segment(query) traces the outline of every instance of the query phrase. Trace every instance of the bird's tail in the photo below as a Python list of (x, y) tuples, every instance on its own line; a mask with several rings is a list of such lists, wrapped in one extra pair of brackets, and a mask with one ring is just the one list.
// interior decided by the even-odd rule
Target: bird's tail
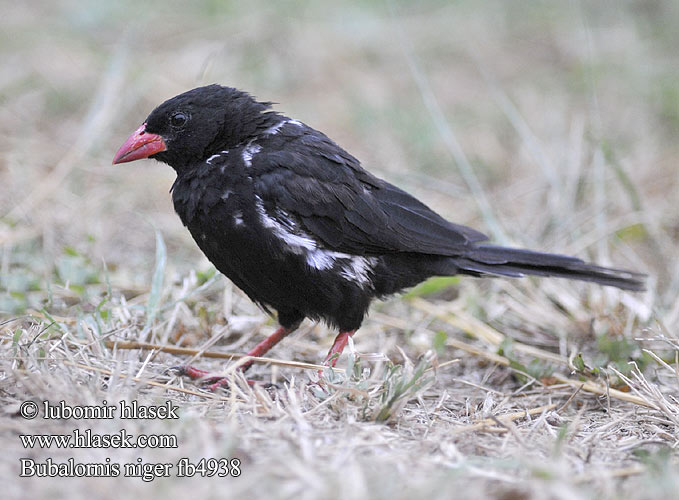
[(645, 279), (646, 275), (630, 271), (603, 267), (588, 263), (574, 257), (490, 245), (479, 245), (476, 249), (463, 257), (454, 258), (454, 262), (458, 269), (458, 273), (480, 276), (499, 276), (520, 277), (526, 275), (549, 276), (594, 282), (602, 285), (611, 286), (627, 290), (640, 291), (645, 290)]

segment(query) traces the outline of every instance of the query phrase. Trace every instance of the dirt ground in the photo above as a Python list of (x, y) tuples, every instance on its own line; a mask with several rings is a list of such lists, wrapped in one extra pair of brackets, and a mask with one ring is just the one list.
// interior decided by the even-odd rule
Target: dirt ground
[[(0, 350), (0, 477), (4, 498), (126, 498), (130, 496), (224, 498), (487, 498), (518, 499), (679, 498), (679, 162), (679, 4), (671, 1), (617, 2), (440, 1), (256, 2), (5, 2), (0, 23)], [(246, 352), (277, 325), (208, 263), (174, 213), (168, 191), (175, 177), (170, 167), (151, 161), (112, 167), (113, 153), (158, 103), (185, 90), (210, 82), (233, 86), (278, 103), (275, 108), (328, 134), (372, 171), (418, 196), (447, 218), (486, 232), (497, 243), (574, 255), (599, 263), (648, 273), (648, 291), (633, 293), (553, 279), (434, 279), (398, 297), (377, 303), (333, 372), (326, 369), (318, 386), (318, 365), (337, 332), (309, 321), (247, 373), (260, 384), (249, 386), (228, 354)], [(230, 378), (229, 390), (207, 391), (199, 382), (177, 377), (171, 367), (190, 363)], [(72, 441), (40, 441), (36, 436), (71, 436)]]

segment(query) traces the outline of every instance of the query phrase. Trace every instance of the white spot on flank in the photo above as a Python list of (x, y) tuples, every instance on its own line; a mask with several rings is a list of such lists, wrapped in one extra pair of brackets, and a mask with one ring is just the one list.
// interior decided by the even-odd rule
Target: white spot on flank
[(233, 194), (233, 191), (229, 189), (228, 189), (221, 195), (221, 199), (225, 200), (228, 199), (231, 194)]
[(243, 220), (243, 215), (241, 211), (236, 211), (234, 214), (233, 218), (235, 225), (240, 226), (238, 225), (243, 225), (244, 221)]
[(253, 156), (261, 150), (261, 146), (260, 146), (252, 141), (250, 141), (243, 150), (242, 154), (242, 158), (246, 166), (247, 167), (251, 167), (252, 163), (251, 161)]
[(348, 255), (323, 249), (316, 249), (305, 254), (305, 259), (308, 266), (318, 270), (332, 269), (337, 259), (342, 256)]
[(260, 197), (256, 196), (255, 205), (262, 225), (271, 230), (275, 236), (284, 242), (291, 253), (303, 255), (308, 266), (318, 270), (332, 269), (338, 260), (342, 260), (340, 274), (344, 279), (357, 283), (360, 287), (371, 286), (371, 280), (370, 275), (378, 260), (374, 257), (356, 256), (340, 252), (319, 248), (318, 243), (310, 236), (300, 231), (294, 232), (295, 224), (293, 219), (284, 211), (279, 208), (277, 212), (278, 217), (285, 219), (283, 223), (268, 214)]
[(358, 283), (363, 287), (367, 285), (371, 284), (370, 274), (377, 262), (377, 258), (373, 257), (353, 256), (346, 265), (342, 266), (341, 276), (351, 281), (354, 281)]

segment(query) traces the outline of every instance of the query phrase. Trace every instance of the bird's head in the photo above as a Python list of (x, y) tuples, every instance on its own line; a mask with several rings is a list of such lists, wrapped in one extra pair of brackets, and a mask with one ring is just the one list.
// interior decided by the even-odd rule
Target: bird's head
[(128, 138), (115, 155), (113, 164), (123, 163), (145, 158), (153, 158), (168, 164), (178, 171), (182, 171), (222, 150), (232, 148), (255, 136), (276, 120), (277, 113), (267, 110), (272, 103), (255, 101), (248, 93), (215, 84), (191, 90), (167, 100), (151, 112), (143, 124)]

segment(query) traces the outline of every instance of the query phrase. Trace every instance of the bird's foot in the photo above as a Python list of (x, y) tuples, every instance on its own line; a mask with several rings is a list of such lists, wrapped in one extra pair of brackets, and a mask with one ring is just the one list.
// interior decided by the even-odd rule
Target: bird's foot
[[(348, 331), (346, 332), (342, 332), (337, 335), (333, 343), (324, 360), (323, 364), (328, 367), (334, 368), (339, 358), (347, 344), (350, 338), (354, 335), (355, 331)], [(319, 379), (322, 375), (324, 370), (318, 370)]]
[[(176, 375), (182, 376), (186, 376), (193, 380), (200, 380), (204, 389), (211, 392), (214, 392), (223, 387), (227, 386), (230, 380), (226, 377), (218, 375), (211, 376), (209, 371), (197, 368), (190, 365), (181, 365), (170, 368)], [(262, 383), (257, 381), (249, 379), (245, 379), (249, 386), (253, 386)], [(243, 371), (249, 367), (249, 363), (238, 368)], [(268, 388), (276, 384), (264, 384), (266, 388)]]
[(186, 376), (192, 379), (201, 379), (208, 376), (209, 372), (206, 370), (196, 368), (190, 365), (179, 365), (171, 367), (168, 371), (171, 371), (177, 375), (182, 376)]
[[(186, 376), (194, 380), (201, 380), (203, 384), (208, 384), (205, 389), (213, 392), (222, 387), (227, 386), (230, 380), (220, 375), (210, 376), (210, 372), (187, 365), (182, 365), (171, 368), (177, 375)], [(258, 357), (262, 356), (296, 328), (296, 325), (290, 328), (280, 327), (274, 333), (265, 339), (247, 353), (247, 356)], [(236, 368), (244, 373), (254, 363), (251, 361), (247, 361)], [(259, 382), (250, 379), (246, 379), (248, 385), (253, 386)], [(278, 387), (274, 384), (264, 384), (265, 388)]]
[(182, 376), (186, 376), (193, 380), (200, 380), (204, 389), (213, 392), (229, 383), (226, 377), (215, 375), (211, 377), (209, 371), (197, 368), (190, 365), (181, 365), (170, 368), (176, 375)]
[[(330, 368), (334, 368), (340, 356), (347, 344), (350, 338), (354, 335), (355, 331), (348, 331), (346, 332), (342, 332), (337, 335), (333, 343), (324, 360), (323, 365)], [(318, 381), (312, 381), (308, 384), (319, 388), (328, 394), (328, 390), (326, 386), (326, 381), (323, 375), (325, 370), (321, 369), (317, 371)]]

